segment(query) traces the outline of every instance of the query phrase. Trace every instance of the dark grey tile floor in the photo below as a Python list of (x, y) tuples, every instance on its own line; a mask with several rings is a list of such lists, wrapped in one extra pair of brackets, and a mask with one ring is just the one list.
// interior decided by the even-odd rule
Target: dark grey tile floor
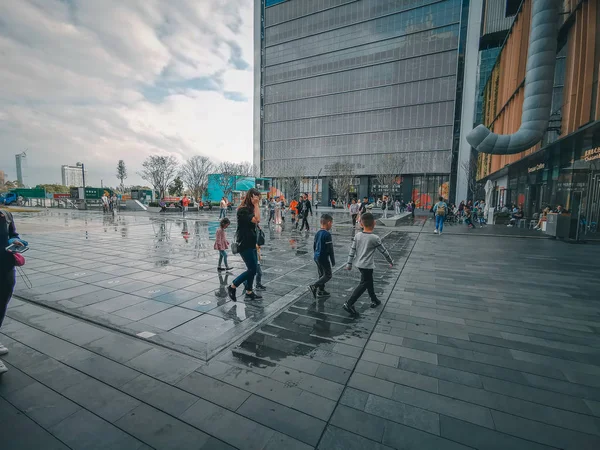
[[(351, 320), (340, 307), (358, 280), (355, 272), (337, 271), (327, 289), (333, 294), (326, 302), (315, 302), (302, 288), (314, 275), (307, 243), (285, 231), (271, 241), (264, 261), (277, 261), (264, 269), (274, 304), (287, 296), (272, 315), (256, 321), (248, 305), (225, 302), (211, 307), (220, 286), (201, 294), (177, 282), (213, 271), (186, 251), (185, 240), (174, 246), (176, 269), (170, 263), (158, 271), (140, 251), (138, 265), (151, 264), (131, 273), (134, 261), (121, 265), (128, 275), (120, 274), (104, 252), (105, 241), (91, 231), (91, 254), (105, 257), (82, 262), (86, 275), (71, 279), (63, 269), (67, 261), (46, 260), (31, 276), (39, 280), (35, 303), (14, 299), (0, 336), (11, 352), (3, 359), (11, 370), (0, 379), (0, 416), (3, 450), (39, 448), (210, 449), (557, 449), (600, 449), (600, 281), (597, 270), (600, 254), (595, 246), (573, 245), (549, 240), (449, 234), (437, 237), (423, 221), (409, 232), (381, 232), (398, 265), (391, 270), (378, 258), (375, 286), (385, 306), (370, 310), (367, 297), (359, 301), (360, 318)], [(151, 330), (155, 334), (187, 326), (185, 338), (193, 343), (197, 332), (210, 336), (227, 336), (229, 346), (206, 361), (118, 330)], [(146, 284), (156, 276), (174, 292), (192, 292), (158, 302)], [(340, 264), (344, 261), (350, 230), (342, 224), (335, 230)], [(46, 307), (60, 301), (82, 311), (97, 324)], [(54, 293), (97, 285), (68, 299), (52, 300)], [(60, 241), (55, 232), (32, 238), (54, 249)], [(57, 277), (82, 283), (55, 290), (48, 281)], [(150, 227), (137, 217), (130, 236), (140, 236)], [(123, 278), (131, 285), (118, 290), (101, 283)], [(168, 307), (145, 316), (144, 306), (163, 303)], [(250, 320), (256, 322), (239, 335), (231, 330)], [(108, 328), (95, 318), (108, 315), (112, 321)], [(78, 258), (88, 260), (85, 243)], [(206, 256), (212, 251), (207, 238)]]

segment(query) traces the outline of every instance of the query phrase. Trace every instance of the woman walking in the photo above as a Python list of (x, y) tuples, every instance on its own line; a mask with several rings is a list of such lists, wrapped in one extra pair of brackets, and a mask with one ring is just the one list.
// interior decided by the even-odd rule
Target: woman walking
[[(0, 210), (0, 328), (5, 317), (8, 305), (12, 295), (16, 281), (14, 255), (5, 249), (10, 245), (21, 246), (28, 244), (19, 238), (14, 223), (12, 214), (6, 211)], [(6, 355), (9, 351), (5, 346), (0, 343), (0, 355)], [(6, 373), (8, 369), (0, 359), (0, 374)]]
[(254, 278), (257, 272), (258, 258), (256, 247), (257, 243), (257, 228), (260, 221), (260, 212), (259, 203), (261, 195), (257, 189), (253, 188), (248, 191), (246, 196), (237, 211), (237, 225), (236, 240), (238, 247), (238, 251), (244, 262), (247, 270), (238, 276), (228, 288), (228, 295), (232, 301), (236, 301), (236, 291), (237, 287), (244, 283), (246, 292), (246, 299), (250, 300), (261, 299), (261, 295), (253, 291), (253, 286)]

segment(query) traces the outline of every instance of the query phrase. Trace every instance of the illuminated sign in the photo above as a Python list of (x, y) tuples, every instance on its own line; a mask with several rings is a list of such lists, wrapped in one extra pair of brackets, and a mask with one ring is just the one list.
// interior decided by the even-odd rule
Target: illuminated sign
[(583, 157), (584, 161), (589, 162), (598, 159), (600, 159), (600, 147), (595, 148), (584, 151)]
[(536, 165), (528, 168), (528, 173), (532, 173), (537, 171), (542, 170), (545, 168), (545, 163), (540, 163)]

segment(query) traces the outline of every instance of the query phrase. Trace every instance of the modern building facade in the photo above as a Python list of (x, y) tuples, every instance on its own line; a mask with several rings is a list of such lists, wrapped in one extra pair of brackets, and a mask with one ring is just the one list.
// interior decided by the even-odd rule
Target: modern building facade
[(477, 155), (465, 138), (475, 125), (482, 123), (483, 89), (510, 28), (518, 7), (514, 8), (514, 0), (471, 0), (469, 4), (469, 13), (467, 37), (464, 55), (464, 84), (467, 88), (463, 90), (462, 101), (462, 107), (458, 155), (456, 159), (456, 180), (453, 191), (455, 201), (472, 200), (477, 196)]
[[(479, 0), (255, 0), (255, 107), (254, 162), (264, 177), (273, 177), (275, 187), (278, 180), (302, 172), (305, 190), (324, 203), (336, 194), (330, 187), (332, 165), (338, 163), (349, 164), (354, 175), (353, 196), (377, 196), (384, 192), (376, 180), (379, 165), (391, 155), (401, 154), (405, 164), (392, 194), (407, 201), (413, 198), (422, 208), (428, 208), (439, 194), (448, 197), (456, 184), (463, 86), (464, 64), (470, 3), (482, 4)], [(474, 37), (479, 42), (479, 28)]]
[(18, 187), (26, 186), (25, 174), (26, 156), (27, 158), (26, 151), (15, 155), (16, 168)]
[[(553, 208), (560, 205), (570, 211), (573, 233), (595, 233), (600, 216), (600, 0), (564, 0), (560, 18), (552, 103), (552, 114), (542, 141), (530, 149), (515, 155), (501, 155), (480, 154), (478, 158), (478, 177), (481, 182), (492, 181), (495, 187), (494, 204), (499, 207), (511, 204), (522, 205), (528, 218), (548, 205)], [(482, 122), (495, 133), (511, 134), (520, 127), (523, 102), (525, 71), (531, 20), (531, 0), (524, 0), (484, 87), (482, 107)]]
[[(62, 185), (67, 186), (84, 187), (84, 169), (82, 163), (78, 162), (75, 166), (66, 165), (62, 165), (61, 167)], [(87, 175), (87, 170), (85, 170), (85, 175)]]

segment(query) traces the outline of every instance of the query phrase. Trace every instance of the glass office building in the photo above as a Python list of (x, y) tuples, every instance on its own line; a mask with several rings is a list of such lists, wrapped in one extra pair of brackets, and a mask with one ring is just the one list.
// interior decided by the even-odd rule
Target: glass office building
[[(256, 30), (255, 43), (255, 164), (260, 167), (262, 176), (277, 178), (288, 176), (300, 169), (307, 178), (320, 178), (327, 187), (328, 169), (336, 162), (348, 163), (356, 176), (356, 196), (376, 194), (376, 167), (387, 155), (401, 153), (405, 160), (400, 193), (404, 200), (415, 199), (424, 207), (443, 190), (447, 194), (451, 174), (453, 147), (457, 145), (456, 132), (460, 111), (456, 104), (456, 97), (461, 88), (462, 76), (459, 61), (468, 0), (257, 0), (255, 15)], [(327, 202), (329, 194), (324, 187), (321, 200)], [(427, 186), (427, 192), (420, 192), (421, 186)]]

